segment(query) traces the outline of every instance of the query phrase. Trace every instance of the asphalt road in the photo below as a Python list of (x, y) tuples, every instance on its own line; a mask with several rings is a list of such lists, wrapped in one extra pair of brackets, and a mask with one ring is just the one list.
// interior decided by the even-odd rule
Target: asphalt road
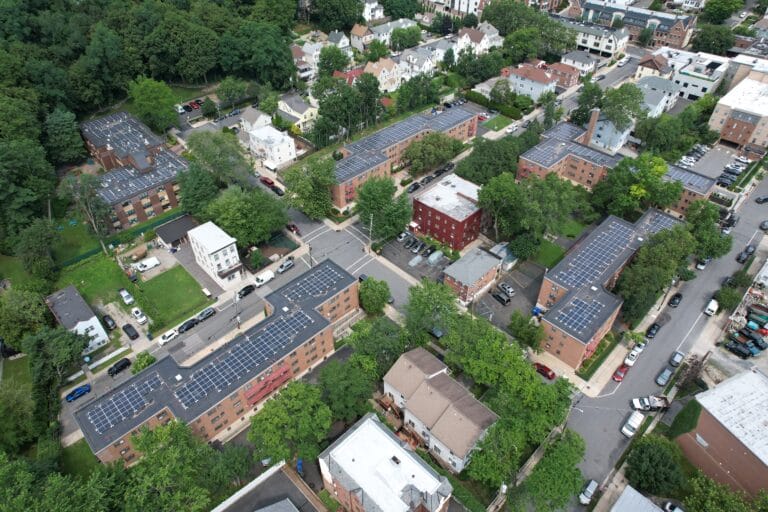
[(619, 431), (631, 411), (629, 404), (632, 398), (661, 392), (661, 388), (655, 384), (655, 379), (673, 352), (677, 350), (688, 353), (694, 344), (703, 344), (705, 351), (713, 347), (716, 340), (703, 338), (701, 334), (710, 318), (703, 314), (703, 309), (724, 278), (740, 268), (734, 257), (749, 243), (759, 243), (764, 233), (757, 228), (760, 222), (768, 217), (768, 206), (756, 204), (752, 198), (768, 193), (768, 182), (762, 182), (743, 205), (739, 212), (741, 220), (732, 231), (734, 241), (731, 253), (710, 263), (704, 271), (697, 271), (697, 278), (682, 285), (679, 290), (685, 297), (677, 309), (663, 307), (661, 311), (654, 309), (650, 314), (659, 315), (657, 321), (664, 324), (658, 335), (645, 349), (622, 383), (609, 382), (596, 398), (582, 397), (574, 406), (569, 418), (568, 427), (578, 432), (586, 440), (586, 454), (580, 466), (585, 479), (594, 479), (601, 483), (627, 446), (629, 442)]

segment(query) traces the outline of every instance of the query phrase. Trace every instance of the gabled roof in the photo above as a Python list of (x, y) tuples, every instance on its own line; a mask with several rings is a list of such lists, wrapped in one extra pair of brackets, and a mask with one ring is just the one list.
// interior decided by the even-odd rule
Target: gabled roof
[(338, 45), (346, 36), (344, 33), (336, 30), (334, 30), (328, 34), (328, 41), (334, 45)]
[(556, 81), (556, 78), (552, 76), (542, 69), (530, 66), (521, 66), (521, 67), (511, 69), (509, 74), (528, 80), (543, 84), (549, 84)]
[(308, 110), (311, 106), (300, 95), (296, 93), (289, 93), (282, 95), (280, 99), (293, 110), (298, 113), (302, 114)]
[(364, 73), (364, 67), (358, 67), (345, 71), (334, 70), (332, 77), (336, 78), (340, 78), (345, 80), (348, 85), (353, 85), (357, 78)]
[(438, 373), (447, 371), (447, 366), (424, 348), (419, 347), (401, 355), (384, 376), (383, 381), (401, 393), (406, 400), (410, 399), (423, 380)]
[(548, 66), (548, 69), (557, 71), (561, 74), (578, 74), (581, 72), (573, 66), (560, 62), (556, 62)]
[(71, 285), (50, 295), (45, 299), (46, 303), (59, 323), (67, 329), (74, 329), (80, 322), (87, 321), (95, 317), (94, 313), (74, 286)]
[(613, 19), (613, 15), (618, 13), (623, 15), (623, 21), (625, 26), (632, 26), (645, 29), (652, 20), (656, 25), (656, 30), (662, 32), (668, 32), (676, 23), (681, 23), (684, 29), (692, 28), (695, 23), (695, 17), (688, 15), (680, 15), (669, 13), (654, 11), (648, 9), (633, 7), (623, 7), (594, 2), (587, 2), (583, 4), (584, 11), (594, 11), (593, 21), (598, 21), (607, 25), (610, 25)]
[(305, 53), (303, 49), (297, 45), (293, 43), (290, 47), (291, 53), (294, 60), (301, 59), (305, 56)]
[(370, 32), (369, 28), (365, 25), (355, 24), (352, 29), (351, 32), (351, 36), (363, 37), (368, 34), (370, 33)]
[(478, 247), (472, 250), (453, 263), (444, 270), (445, 275), (449, 276), (459, 283), (470, 286), (474, 284), (494, 268), (498, 268), (501, 262), (497, 257)]
[(668, 60), (662, 55), (647, 54), (639, 60), (638, 66), (654, 69), (660, 72), (667, 72), (671, 69), (669, 65)]
[(365, 73), (370, 73), (378, 78), (384, 70), (392, 72), (396, 66), (396, 63), (392, 59), (388, 57), (384, 57), (375, 62), (368, 62), (365, 67), (364, 70)]
[(460, 29), (458, 34), (460, 38), (466, 35), (474, 44), (480, 44), (485, 36), (483, 32), (474, 28), (469, 27)]

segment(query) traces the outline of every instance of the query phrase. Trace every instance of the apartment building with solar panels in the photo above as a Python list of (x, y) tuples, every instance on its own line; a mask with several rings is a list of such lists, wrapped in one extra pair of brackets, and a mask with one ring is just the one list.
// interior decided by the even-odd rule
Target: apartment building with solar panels
[(349, 319), (359, 310), (357, 279), (330, 260), (327, 259), (264, 298), (267, 318), (189, 367), (183, 367), (169, 355), (109, 392), (76, 411), (75, 418), (94, 454), (104, 463), (119, 461), (130, 465), (142, 455), (132, 448), (131, 438), (143, 426), (153, 428), (175, 418), (188, 424), (196, 435), (207, 441), (230, 437), (246, 427), (248, 418), (268, 398), (285, 384), (321, 362), (334, 351), (334, 327)]
[(340, 149), (343, 158), (336, 163), (335, 171), (337, 184), (332, 187), (332, 200), (336, 208), (342, 209), (355, 201), (357, 189), (370, 178), (390, 176), (393, 168), (403, 163), (403, 154), (411, 143), (420, 139), (430, 132), (439, 132), (462, 141), (466, 141), (474, 137), (477, 131), (477, 115), (464, 107), (458, 106), (450, 109), (428, 113), (417, 114), (349, 144)]
[(653, 234), (676, 225), (679, 221), (673, 217), (657, 210), (649, 210), (634, 224), (614, 216), (610, 216), (585, 238), (574, 246), (556, 266), (545, 274), (537, 300), (537, 306), (546, 310), (541, 322), (545, 332), (542, 348), (573, 368), (578, 368), (582, 362), (593, 354), (599, 343), (611, 328), (619, 314), (622, 303), (621, 298), (609, 291), (615, 286), (621, 272), (641, 245)]

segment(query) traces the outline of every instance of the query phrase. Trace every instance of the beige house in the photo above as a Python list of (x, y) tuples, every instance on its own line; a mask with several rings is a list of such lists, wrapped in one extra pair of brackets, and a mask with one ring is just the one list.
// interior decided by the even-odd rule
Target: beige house
[(289, 93), (281, 96), (278, 102), (278, 108), (277, 113), (283, 120), (295, 125), (303, 132), (305, 132), (312, 128), (318, 113), (318, 109), (309, 103), (296, 93)]
[(368, 45), (374, 40), (374, 33), (365, 25), (355, 24), (350, 33), (350, 42), (352, 47), (362, 52), (366, 50)]
[(382, 92), (391, 92), (397, 89), (401, 82), (401, 68), (389, 57), (380, 59), (376, 62), (368, 62), (365, 67), (363, 72), (372, 74), (379, 80), (379, 87)]

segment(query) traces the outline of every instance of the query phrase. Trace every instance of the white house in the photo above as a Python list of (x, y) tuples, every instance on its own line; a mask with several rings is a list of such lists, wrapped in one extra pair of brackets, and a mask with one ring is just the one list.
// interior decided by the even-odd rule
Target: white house
[(678, 93), (680, 97), (692, 100), (698, 99), (707, 93), (713, 93), (718, 87), (727, 73), (730, 63), (729, 58), (701, 52), (695, 53), (666, 47), (662, 47), (654, 51), (653, 55), (660, 55), (667, 59), (668, 64), (673, 68), (671, 80), (681, 86)]
[(295, 125), (303, 132), (310, 130), (318, 114), (318, 109), (306, 101), (296, 93), (286, 93), (279, 97), (277, 114), (284, 120)]
[(416, 22), (410, 19), (402, 18), (397, 20), (391, 21), (380, 25), (369, 27), (370, 32), (373, 34), (373, 38), (377, 39), (386, 45), (390, 47), (392, 32), (396, 29), (404, 29), (418, 26)]
[(249, 148), (253, 155), (262, 160), (264, 166), (270, 169), (275, 170), (296, 159), (296, 148), (294, 139), (284, 132), (278, 130), (271, 126), (262, 126), (254, 129), (248, 132)]
[(369, 23), (373, 21), (381, 19), (385, 17), (384, 12), (383, 6), (379, 4), (377, 0), (364, 0), (363, 5), (363, 18)]
[(312, 74), (311, 79), (317, 76), (321, 51), (323, 47), (327, 46), (327, 43), (321, 42), (306, 42), (302, 48), (304, 55), (304, 60), (311, 68)]
[(653, 76), (647, 76), (640, 79), (636, 84), (641, 90), (644, 96), (644, 107), (648, 117), (654, 118), (671, 109), (677, 101), (680, 86), (670, 80)]
[(431, 453), (443, 461), (448, 468), (457, 473), (461, 472), (469, 462), (472, 454), (498, 416), (478, 400), (464, 387), (448, 375), (447, 367), (433, 355), (421, 347), (402, 354), (384, 377), (384, 392), (403, 413), (405, 427), (417, 436), (429, 449)]
[(581, 22), (568, 18), (553, 15), (552, 17), (566, 27), (576, 32), (576, 45), (578, 49), (597, 53), (605, 57), (614, 57), (621, 53), (625, 53), (630, 36), (629, 32), (627, 28), (612, 28), (607, 26), (591, 23)]
[(109, 342), (109, 337), (93, 311), (85, 301), (74, 286), (71, 285), (46, 297), (45, 301), (58, 323), (71, 332), (89, 337), (88, 345), (82, 354), (87, 354), (94, 351)]
[(484, 43), (488, 50), (489, 49), (503, 46), (504, 38), (500, 34), (498, 30), (494, 26), (487, 22), (482, 22), (477, 25), (477, 30), (484, 34)]
[(509, 77), (510, 89), (517, 94), (528, 96), (537, 102), (541, 95), (547, 92), (555, 92), (557, 82), (557, 78), (544, 70), (530, 65), (523, 65), (519, 67), (511, 69)]
[(355, 24), (352, 28), (350, 34), (350, 43), (352, 47), (362, 52), (366, 50), (368, 45), (374, 40), (374, 33), (365, 25)]
[(566, 53), (561, 58), (561, 62), (574, 67), (578, 69), (582, 77), (590, 73), (594, 73), (597, 68), (598, 59), (592, 57), (589, 53), (579, 50)]
[(190, 230), (188, 236), (196, 262), (215, 282), (224, 288), (230, 288), (233, 284), (238, 286), (243, 277), (243, 267), (238, 254), (236, 244), (236, 239), (230, 236), (215, 224), (209, 221)]
[(391, 59), (392, 58), (383, 58), (376, 62), (368, 62), (362, 72), (369, 73), (375, 76), (379, 82), (379, 89), (384, 92), (391, 92), (395, 90), (400, 86), (402, 78), (400, 66)]
[(422, 47), (404, 50), (400, 56), (398, 64), (400, 68), (401, 80), (407, 80), (417, 75), (422, 74), (432, 75), (436, 68), (437, 63), (433, 60), (432, 53), (428, 50)]
[(337, 31), (333, 31), (328, 34), (328, 43), (334, 45), (340, 49), (348, 55), (352, 55), (352, 49), (351, 45), (350, 40), (343, 32)]
[(594, 109), (591, 114), (587, 133), (591, 135), (588, 142), (588, 145), (603, 152), (614, 155), (626, 144), (634, 127), (634, 119), (625, 129), (620, 130), (597, 109)]
[(271, 117), (267, 114), (251, 106), (244, 108), (239, 121), (242, 132), (249, 132), (257, 128), (271, 125)]
[(475, 28), (468, 27), (459, 30), (456, 47), (457, 59), (460, 52), (471, 51), (476, 55), (480, 55), (488, 52), (490, 48), (489, 44), (489, 40), (483, 32)]

